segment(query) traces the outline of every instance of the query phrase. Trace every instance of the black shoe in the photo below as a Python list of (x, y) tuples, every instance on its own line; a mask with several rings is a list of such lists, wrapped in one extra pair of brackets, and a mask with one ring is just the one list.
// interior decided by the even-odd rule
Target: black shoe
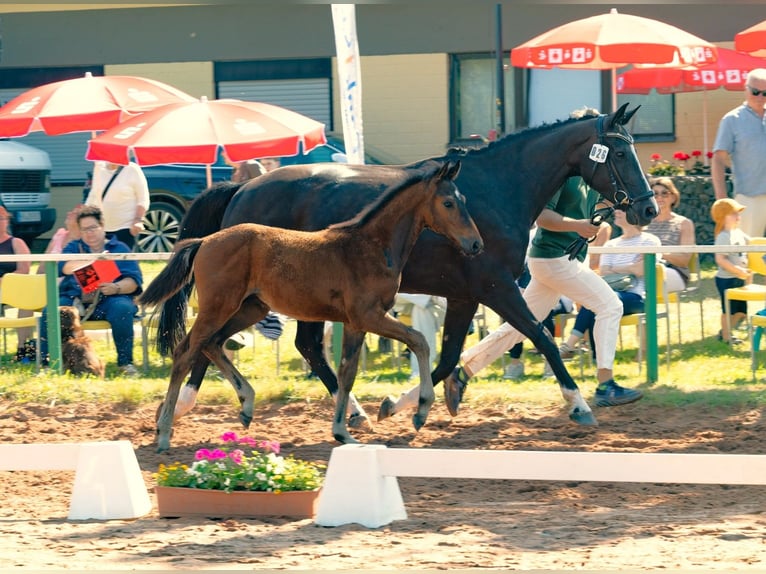
[(640, 400), (644, 394), (640, 391), (619, 386), (611, 378), (610, 380), (599, 384), (594, 397), (595, 405), (599, 407), (618, 406), (634, 402)]
[(444, 385), (445, 401), (448, 410), (451, 416), (455, 417), (458, 413), (460, 402), (462, 401), (464, 393), (468, 383), (468, 378), (464, 371), (459, 367), (454, 369), (452, 373), (443, 381)]

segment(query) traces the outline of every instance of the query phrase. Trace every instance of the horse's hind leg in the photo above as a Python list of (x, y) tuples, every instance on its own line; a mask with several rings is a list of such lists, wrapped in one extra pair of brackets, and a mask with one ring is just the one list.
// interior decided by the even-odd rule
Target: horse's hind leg
[(349, 433), (345, 421), (348, 402), (358, 368), (359, 357), (365, 334), (364, 332), (354, 330), (344, 325), (342, 357), (338, 372), (338, 379), (339, 387), (337, 395), (335, 413), (332, 426), (333, 435), (336, 440), (344, 444), (358, 443)]
[(193, 362), (193, 357), (199, 354), (199, 349), (190, 345), (192, 329), (179, 344), (174, 352), (169, 386), (157, 420), (157, 438), (158, 452), (163, 452), (168, 450), (170, 446), (170, 438), (172, 430), (173, 417), (180, 387)]
[[(324, 323), (318, 322), (305, 322), (299, 321), (296, 332), (295, 345), (297, 349), (309, 364), (314, 374), (318, 376), (337, 404), (338, 384), (336, 374), (328, 363), (323, 348)], [(352, 393), (350, 393), (348, 407), (348, 426), (362, 430), (372, 430), (372, 422)]]

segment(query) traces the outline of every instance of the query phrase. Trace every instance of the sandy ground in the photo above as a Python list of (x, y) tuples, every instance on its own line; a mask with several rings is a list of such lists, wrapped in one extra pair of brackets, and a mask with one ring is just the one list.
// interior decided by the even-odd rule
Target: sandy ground
[[(422, 479), (399, 479), (409, 518), (375, 530), (356, 525), (333, 528), (319, 527), (310, 520), (266, 519), (159, 519), (155, 507), (147, 517), (129, 521), (66, 521), (73, 472), (4, 472), (0, 474), (0, 497), (7, 502), (0, 508), (0, 570), (35, 569), (113, 570), (238, 569), (346, 570), (357, 569), (533, 569), (619, 571), (635, 570), (766, 571), (766, 491), (764, 487)], [(601, 426), (594, 430), (572, 426), (559, 407), (466, 408), (452, 421), (439, 401), (422, 432), (414, 434), (405, 415), (377, 424), (374, 432), (358, 438), (391, 446), (452, 448), (602, 450), (641, 452), (766, 453), (766, 425), (763, 409), (716, 411), (698, 405), (669, 410), (642, 403), (597, 412)], [(133, 444), (148, 488), (153, 496), (153, 474), (160, 462), (190, 461), (195, 449), (213, 444), (223, 431), (239, 430), (235, 413), (227, 407), (198, 407), (176, 426), (171, 454), (157, 455), (154, 446), (154, 406), (124, 413), (84, 404), (57, 406), (0, 404), (0, 439), (4, 442), (54, 442), (127, 439)], [(334, 444), (330, 437), (331, 403), (259, 406), (249, 436), (279, 440), (285, 451), (307, 459), (327, 461)], [(376, 404), (365, 404), (369, 412), (376, 412)]]

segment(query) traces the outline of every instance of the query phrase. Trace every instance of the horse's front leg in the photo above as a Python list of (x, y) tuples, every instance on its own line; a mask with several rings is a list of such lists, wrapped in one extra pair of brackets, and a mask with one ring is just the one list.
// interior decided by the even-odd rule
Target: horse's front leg
[[(295, 347), (306, 360), (314, 374), (318, 376), (335, 402), (337, 403), (338, 381), (335, 373), (327, 361), (323, 348), (324, 322), (305, 322), (299, 321), (296, 332)], [(372, 422), (352, 393), (350, 392), (347, 412), (348, 418), (348, 426), (362, 430), (372, 430)]]
[(385, 337), (398, 340), (405, 344), (410, 350), (417, 357), (420, 377), (420, 387), (414, 387), (409, 394), (414, 396), (414, 392), (417, 388), (418, 404), (417, 412), (413, 415), (413, 424), (417, 431), (424, 425), (431, 407), (435, 399), (433, 384), (431, 379), (428, 343), (422, 333), (403, 324), (387, 314), (369, 320), (366, 324), (370, 325), (370, 331)]
[(189, 371), (194, 357), (197, 353), (196, 349), (192, 352), (189, 335), (186, 335), (176, 348), (173, 354), (173, 362), (168, 390), (157, 417), (157, 452), (164, 452), (169, 450), (175, 409), (181, 384)]
[(341, 363), (338, 370), (338, 380), (339, 388), (337, 394), (335, 413), (332, 426), (333, 435), (336, 440), (344, 444), (358, 443), (349, 433), (345, 421), (349, 399), (357, 371), (361, 347), (364, 341), (365, 332), (352, 329), (345, 324), (344, 328)]
[[(434, 386), (444, 379), (447, 375), (451, 374), (458, 363), (468, 329), (479, 305), (473, 301), (458, 301), (450, 299), (448, 302), (443, 330), (441, 351), (439, 361), (431, 375), (431, 379)], [(390, 396), (384, 399), (379, 408), (378, 415), (379, 422), (402, 411), (417, 406), (420, 394), (420, 384), (401, 394), (397, 400)]]

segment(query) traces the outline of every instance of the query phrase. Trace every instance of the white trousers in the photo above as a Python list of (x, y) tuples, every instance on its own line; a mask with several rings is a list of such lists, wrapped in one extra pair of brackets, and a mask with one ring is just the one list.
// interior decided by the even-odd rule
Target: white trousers
[[(422, 333), (425, 337), (429, 347), (429, 364), (433, 365), (437, 358), (437, 337), (444, 321), (446, 302), (440, 297), (434, 297), (430, 295), (398, 293), (395, 300), (394, 311), (411, 315), (412, 328)], [(411, 377), (419, 377), (419, 367), (416, 354), (410, 353)]]
[[(620, 321), (622, 314), (622, 303), (614, 291), (587, 265), (565, 257), (551, 259), (527, 258), (531, 281), (522, 296), (538, 321), (542, 321), (557, 303), (561, 294), (594, 311), (596, 318), (593, 332), (596, 347), (597, 365), (598, 369), (612, 369), (614, 361)], [(508, 323), (503, 323), (500, 327), (471, 348), (465, 350), (461, 356), (463, 367), (469, 376), (473, 376), (499, 358), (510, 348), (526, 338)]]

